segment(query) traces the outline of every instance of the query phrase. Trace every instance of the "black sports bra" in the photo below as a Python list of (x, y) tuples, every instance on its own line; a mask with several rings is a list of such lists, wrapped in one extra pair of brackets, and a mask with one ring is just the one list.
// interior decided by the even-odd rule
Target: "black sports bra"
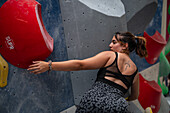
[[(138, 71), (138, 69), (131, 75), (123, 75), (120, 71), (118, 67), (117, 61), (118, 57), (118, 53), (116, 52), (115, 51), (116, 57), (113, 63), (110, 65), (106, 67), (100, 68), (100, 70), (98, 72), (96, 81), (101, 81), (110, 85), (119, 89), (124, 93), (126, 93), (131, 85), (132, 85), (133, 81), (134, 78)], [(122, 86), (114, 82), (107, 79), (105, 79), (105, 76), (111, 77), (121, 80), (127, 87), (127, 89), (126, 89)]]

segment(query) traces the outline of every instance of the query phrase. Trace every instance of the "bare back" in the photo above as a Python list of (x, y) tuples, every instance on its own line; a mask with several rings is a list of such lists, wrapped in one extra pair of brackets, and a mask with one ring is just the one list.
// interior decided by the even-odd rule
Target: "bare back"
[[(127, 76), (127, 78), (133, 74), (134, 74), (134, 73), (137, 69), (136, 65), (134, 63), (129, 57), (129, 56), (123, 53), (118, 53), (117, 64), (116, 64), (118, 69), (117, 70), (116, 72), (115, 65), (113, 65), (106, 70), (113, 71), (113, 70), (115, 71), (113, 72), (120, 73), (122, 74), (118, 76)], [(105, 79), (107, 79), (122, 86), (126, 89), (128, 89), (126, 85), (122, 82), (123, 81), (115, 77), (113, 77), (105, 76)], [(113, 63), (116, 58), (116, 54), (113, 53), (113, 54), (108, 61), (105, 66), (106, 67)], [(107, 73), (105, 74), (107, 75), (111, 75), (113, 74)]]

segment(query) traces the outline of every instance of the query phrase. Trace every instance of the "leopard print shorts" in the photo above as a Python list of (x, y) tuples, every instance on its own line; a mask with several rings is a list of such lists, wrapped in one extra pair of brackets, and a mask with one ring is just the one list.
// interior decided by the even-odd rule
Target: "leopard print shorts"
[(79, 105), (77, 107), (76, 113), (129, 113), (128, 108), (127, 110), (128, 104), (128, 102), (122, 97), (124, 96), (123, 92), (116, 88), (105, 83), (98, 81), (97, 81), (88, 92), (85, 93), (81, 100)]

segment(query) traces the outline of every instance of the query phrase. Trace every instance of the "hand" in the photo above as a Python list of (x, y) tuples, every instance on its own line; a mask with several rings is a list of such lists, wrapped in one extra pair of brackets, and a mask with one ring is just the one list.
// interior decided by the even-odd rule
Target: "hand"
[(48, 62), (40, 61), (33, 61), (33, 64), (29, 66), (30, 67), (26, 70), (31, 70), (31, 72), (29, 73), (39, 74), (44, 72), (50, 69), (49, 68)]

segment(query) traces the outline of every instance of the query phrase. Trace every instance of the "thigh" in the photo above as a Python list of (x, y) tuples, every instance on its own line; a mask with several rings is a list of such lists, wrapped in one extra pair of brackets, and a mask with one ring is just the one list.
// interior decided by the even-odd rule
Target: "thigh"
[(129, 113), (128, 109), (128, 105), (127, 101), (122, 98), (116, 99), (111, 98), (107, 98), (101, 97), (103, 98), (94, 99), (96, 98), (83, 98), (80, 103), (78, 107), (77, 108), (76, 113)]
[(78, 107), (77, 108), (76, 113), (116, 113), (128, 113), (127, 106), (128, 108), (128, 102), (122, 97), (121, 93), (119, 93), (120, 90), (113, 88), (112, 88), (106, 84), (102, 83), (97, 83), (94, 87), (87, 92), (85, 93), (80, 102)]
[(120, 98), (115, 102), (114, 102), (116, 106), (115, 109), (118, 113), (129, 113), (128, 108), (128, 102), (122, 97)]

